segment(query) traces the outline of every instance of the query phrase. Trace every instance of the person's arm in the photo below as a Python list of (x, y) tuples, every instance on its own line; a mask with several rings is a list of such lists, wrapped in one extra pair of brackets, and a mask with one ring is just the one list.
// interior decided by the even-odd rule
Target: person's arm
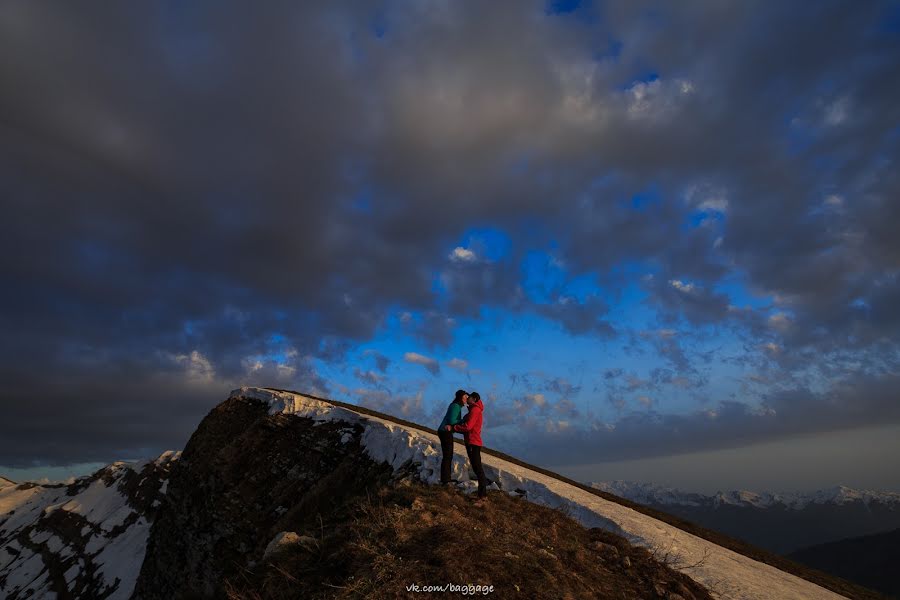
[(461, 421), (461, 422), (453, 426), (453, 430), (460, 433), (468, 433), (472, 428), (472, 424), (470, 418), (473, 412), (469, 412)]

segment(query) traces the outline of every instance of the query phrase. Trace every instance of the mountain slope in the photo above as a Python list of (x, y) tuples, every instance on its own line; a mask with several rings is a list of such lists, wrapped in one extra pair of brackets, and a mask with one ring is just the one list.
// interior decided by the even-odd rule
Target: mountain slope
[(71, 598), (126, 599), (130, 597), (144, 554), (151, 523), (165, 491), (167, 476), (179, 453), (167, 452), (155, 460), (136, 463), (117, 462), (69, 484), (47, 484), (25, 483), (0, 486), (0, 597), (12, 600), (18, 598)]
[[(503, 490), (538, 504), (565, 510), (584, 526), (598, 528), (620, 535), (633, 544), (665, 557), (675, 566), (720, 597), (748, 599), (789, 598), (837, 598), (841, 596), (803, 579), (725, 548), (650, 516), (544, 473), (493, 455), (486, 455), (484, 461), (488, 477), (499, 482)], [(304, 436), (304, 428), (323, 427), (336, 428), (348, 445), (357, 444), (374, 463), (389, 466), (392, 473), (411, 468), (424, 483), (436, 483), (439, 477), (440, 452), (436, 436), (415, 427), (377, 416), (367, 411), (294, 393), (258, 388), (243, 388), (232, 393), (232, 400), (241, 401), (234, 410), (256, 411), (261, 404), (269, 415), (278, 416), (279, 427), (298, 428), (296, 436)], [(152, 591), (165, 584), (165, 571), (188, 563), (186, 574), (211, 573), (210, 569), (222, 568), (204, 562), (192, 548), (198, 544), (218, 543), (218, 536), (184, 542), (182, 549), (160, 562), (154, 562), (157, 552), (172, 553), (155, 542), (158, 538), (176, 542), (175, 533), (182, 525), (176, 517), (166, 518), (166, 510), (154, 527), (147, 556), (137, 588), (139, 598), (161, 597)], [(343, 484), (376, 476), (369, 470), (363, 478), (353, 474), (362, 467), (349, 451), (334, 465), (321, 465), (324, 470)], [(236, 470), (221, 483), (215, 483), (210, 491), (220, 490), (212, 510), (227, 511), (229, 505), (239, 506), (228, 494), (241, 494), (247, 484), (238, 483), (237, 489), (224, 491), (227, 483), (241, 471)], [(245, 433), (246, 420), (237, 419), (221, 433), (220, 437), (244, 436), (248, 444), (246, 454), (254, 452), (254, 433)], [(468, 477), (465, 458), (457, 454), (453, 471), (466, 489), (475, 485)], [(264, 542), (251, 536), (257, 525), (223, 533), (260, 546)], [(185, 449), (182, 467), (191, 468), (204, 454), (190, 443)], [(169, 501), (180, 502), (174, 488), (168, 496)], [(185, 488), (181, 502), (187, 501), (192, 491)], [(312, 463), (300, 470), (320, 468)], [(290, 457), (283, 468), (300, 457)], [(193, 501), (209, 502), (208, 496)], [(284, 494), (296, 493), (285, 488)], [(266, 482), (269, 475), (260, 474)], [(170, 535), (162, 534), (168, 527)]]
[(835, 540), (882, 532), (900, 527), (900, 494), (851, 489), (841, 486), (808, 494), (757, 493), (746, 491), (720, 492), (714, 495), (690, 493), (655, 485), (620, 481), (610, 481), (591, 484), (597, 489), (623, 497), (740, 539), (780, 554), (787, 554), (797, 549)]
[(789, 557), (800, 562), (890, 595), (900, 599), (900, 582), (896, 575), (900, 570), (900, 529), (889, 532), (847, 539), (811, 547), (792, 553)]
[[(213, 409), (191, 437), (171, 478), (164, 506), (154, 524), (134, 596), (142, 600), (181, 597), (278, 598), (402, 598), (409, 584), (495, 584), (498, 597), (541, 598), (591, 598), (704, 599), (712, 597), (702, 587), (624, 540), (601, 530), (588, 531), (563, 513), (493, 490), (487, 506), (474, 506), (467, 495), (420, 481), (421, 463), (406, 461), (404, 448), (411, 449), (417, 442), (403, 427), (377, 433), (366, 418), (323, 403), (302, 399), (309, 411), (302, 416), (271, 409), (270, 403), (245, 390)], [(386, 453), (376, 459), (369, 451), (378, 446)], [(466, 480), (461, 460), (456, 472)]]
[(470, 595), (484, 595), (485, 590), (500, 598), (589, 598), (593, 600), (631, 598), (675, 600), (711, 599), (712, 595), (687, 576), (671, 569), (645, 550), (601, 529), (586, 529), (560, 511), (541, 506), (498, 491), (489, 493), (489, 501), (474, 507), (471, 498), (455, 490), (403, 479), (348, 507), (337, 519), (326, 517), (303, 543), (295, 543), (272, 555), (252, 574), (243, 573), (227, 581), (228, 596), (233, 600), (327, 597), (332, 599), (401, 597), (410, 587), (436, 585), (457, 594), (464, 585)]

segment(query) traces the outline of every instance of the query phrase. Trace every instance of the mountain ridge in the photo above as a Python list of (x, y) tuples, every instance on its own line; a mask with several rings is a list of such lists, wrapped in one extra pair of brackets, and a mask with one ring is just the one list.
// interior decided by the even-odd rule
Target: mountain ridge
[[(176, 597), (251, 599), (310, 598), (407, 598), (409, 585), (454, 584), (494, 585), (500, 598), (603, 598), (640, 597), (649, 600), (706, 600), (710, 593), (687, 576), (671, 569), (647, 552), (604, 530), (588, 530), (563, 513), (492, 489), (484, 506), (477, 506), (459, 489), (430, 485), (427, 481), (437, 450), (405, 427), (361, 418), (355, 413), (297, 396), (281, 396), (295, 412), (286, 412), (273, 401), (236, 394), (215, 408), (198, 426), (171, 478), (162, 512), (154, 524), (133, 596), (135, 600), (161, 600)], [(465, 459), (458, 456), (453, 468), (463, 490), (472, 488)], [(427, 454), (421, 462), (407, 460), (421, 450)]]
[[(735, 598), (769, 598), (774, 588), (782, 597), (837, 597), (834, 593), (766, 562), (761, 562), (666, 522), (651, 517), (636, 504), (605, 498), (602, 492), (486, 448), (482, 458), (490, 479), (500, 480), (502, 489), (522, 491), (524, 497), (554, 506), (564, 506), (578, 520), (587, 526), (595, 526), (621, 533), (634, 544), (646, 546), (658, 545), (666, 552), (674, 552), (681, 564), (697, 566), (690, 575), (702, 584), (710, 583), (714, 592)], [(290, 413), (323, 421), (347, 419), (367, 426), (363, 438), (369, 455), (397, 467), (410, 462), (419, 464), (420, 475), (424, 481), (437, 481), (440, 455), (434, 430), (356, 406), (277, 388), (242, 388), (233, 392), (232, 396), (257, 399), (269, 403), (270, 413)]]
[(740, 492), (711, 495), (688, 493), (658, 485), (620, 481), (592, 483), (594, 488), (627, 498), (652, 510), (658, 510), (780, 555), (786, 556), (800, 549), (833, 541), (888, 531), (900, 527), (900, 493), (861, 491), (841, 486), (808, 494), (788, 494)]
[(859, 501), (867, 504), (874, 502), (900, 506), (900, 493), (887, 491), (861, 490), (841, 485), (834, 486), (809, 492), (786, 492), (738, 490), (720, 491), (713, 494), (705, 494), (684, 491), (678, 488), (659, 485), (647, 482), (638, 482), (627, 480), (613, 480), (591, 483), (591, 487), (639, 502), (664, 505), (671, 504), (693, 506), (709, 501), (715, 506), (722, 505), (751, 506), (758, 508), (765, 508), (780, 504), (790, 509), (801, 510), (811, 504), (843, 504)]
[(805, 548), (791, 554), (790, 558), (866, 586), (896, 598), (900, 597), (900, 584), (896, 576), (900, 551), (900, 528), (892, 531), (840, 540)]
[(0, 596), (7, 598), (103, 598), (107, 600), (127, 600), (143, 558), (151, 523), (164, 497), (168, 474), (180, 453), (168, 450), (155, 459), (128, 462), (118, 461), (68, 483), (45, 483), (29, 482), (0, 486)]

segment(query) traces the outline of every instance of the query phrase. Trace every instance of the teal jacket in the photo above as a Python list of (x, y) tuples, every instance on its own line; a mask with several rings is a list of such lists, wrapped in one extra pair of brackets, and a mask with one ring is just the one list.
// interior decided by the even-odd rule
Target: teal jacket
[(443, 431), (445, 426), (449, 425), (453, 426), (461, 422), (461, 411), (462, 405), (454, 400), (448, 407), (446, 414), (438, 428), (438, 431)]

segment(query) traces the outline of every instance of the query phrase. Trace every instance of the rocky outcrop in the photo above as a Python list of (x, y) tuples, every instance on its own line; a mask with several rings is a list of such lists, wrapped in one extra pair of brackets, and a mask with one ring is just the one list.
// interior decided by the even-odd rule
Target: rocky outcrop
[(144, 600), (192, 596), (211, 597), (223, 595), (223, 577), (251, 568), (261, 561), (267, 547), (280, 532), (314, 530), (321, 515), (332, 513), (336, 506), (388, 480), (395, 473), (391, 467), (371, 460), (360, 449), (361, 426), (340, 422), (319, 422), (283, 414), (268, 414), (268, 404), (258, 400), (232, 397), (209, 413), (189, 441), (171, 477), (163, 511), (154, 525), (134, 598)]
[(151, 524), (165, 496), (168, 475), (179, 454), (168, 451), (155, 460), (136, 463), (116, 462), (89, 476), (76, 479), (68, 484), (11, 483), (0, 486), (0, 597), (11, 599), (55, 597), (59, 599), (82, 598), (124, 600), (130, 597), (143, 559)]

